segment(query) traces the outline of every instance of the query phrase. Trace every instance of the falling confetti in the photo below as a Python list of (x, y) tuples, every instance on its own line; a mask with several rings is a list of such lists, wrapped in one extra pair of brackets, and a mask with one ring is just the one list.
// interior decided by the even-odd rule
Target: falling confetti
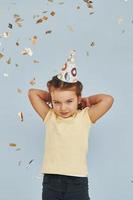
[(11, 30), (12, 29), (13, 25), (10, 23), (9, 22), (8, 26)]
[(45, 22), (46, 20), (47, 22), (48, 17), (47, 16), (43, 16), (43, 17), (37, 20), (36, 23), (36, 24)]
[(22, 50), (21, 54), (23, 55), (27, 55), (32, 56), (33, 53), (31, 49), (29, 48), (24, 48), (26, 49)]
[(4, 33), (0, 33), (0, 37), (2, 37), (6, 38), (10, 36), (10, 32), (2, 32)]
[(20, 65), (16, 64), (14, 65), (17, 67)]
[[(82, 0), (88, 5), (86, 6), (90, 9), (93, 9), (93, 2), (90, 0)], [(92, 12), (91, 13), (92, 15)], [(94, 13), (94, 12), (93, 11), (93, 13)]]
[(12, 147), (16, 147), (16, 144), (14, 143), (9, 143), (9, 146)]
[(45, 31), (46, 34), (49, 34), (53, 31), (50, 30)]
[(0, 58), (1, 60), (4, 56), (5, 55), (0, 52)]
[(22, 21), (25, 21), (22, 19), (21, 18), (19, 15), (15, 14), (14, 16), (16, 25), (19, 27), (22, 27)]
[(17, 148), (16, 151), (20, 151), (21, 149), (22, 148)]
[(80, 9), (80, 6), (75, 7), (78, 9)]
[(21, 112), (19, 112), (18, 115), (21, 121), (25, 120), (23, 118), (23, 113)]
[(95, 42), (93, 42), (89, 45), (92, 47), (96, 46), (95, 45)]
[(11, 64), (11, 58), (9, 58), (6, 62), (7, 64)]
[(18, 88), (17, 87), (17, 92), (20, 93), (22, 93), (22, 90)]
[(33, 36), (31, 39), (33, 45), (37, 43), (38, 39), (37, 36)]
[(19, 46), (19, 42), (17, 40), (16, 45), (17, 46)]
[(35, 76), (29, 83), (32, 85), (36, 84)]
[(49, 14), (52, 16), (56, 15), (55, 14), (55, 12), (53, 11)]
[(33, 158), (28, 164), (26, 167), (27, 169), (29, 167), (34, 160)]
[(33, 63), (39, 63), (39, 61), (35, 60), (33, 60)]

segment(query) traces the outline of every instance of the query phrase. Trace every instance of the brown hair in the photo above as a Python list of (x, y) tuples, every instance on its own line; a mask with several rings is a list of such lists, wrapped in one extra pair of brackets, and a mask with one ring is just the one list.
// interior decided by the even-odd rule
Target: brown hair
[[(50, 93), (51, 89), (51, 87), (52, 87), (56, 89), (65, 90), (75, 90), (77, 97), (81, 96), (82, 90), (83, 88), (83, 84), (79, 81), (78, 81), (74, 83), (70, 83), (62, 81), (56, 77), (58, 76), (56, 75), (52, 77), (52, 79), (47, 82), (47, 86)], [(82, 105), (81, 104), (82, 103), (78, 104), (78, 109), (82, 109)]]

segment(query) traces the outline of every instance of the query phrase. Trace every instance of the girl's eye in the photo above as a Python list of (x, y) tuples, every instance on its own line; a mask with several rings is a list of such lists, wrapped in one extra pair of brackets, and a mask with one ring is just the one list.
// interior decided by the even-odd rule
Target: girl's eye
[(68, 103), (71, 103), (73, 101), (68, 101)]

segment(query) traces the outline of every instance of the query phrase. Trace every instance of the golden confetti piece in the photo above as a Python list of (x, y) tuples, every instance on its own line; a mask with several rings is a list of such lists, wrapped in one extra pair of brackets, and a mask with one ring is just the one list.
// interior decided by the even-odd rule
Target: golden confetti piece
[(49, 34), (53, 31), (50, 30), (48, 30), (44, 32), (46, 33), (44, 34)]
[(18, 27), (22, 27), (22, 21), (24, 21), (19, 15), (15, 14), (14, 13), (15, 22)]
[(36, 24), (41, 23), (42, 23), (48, 19), (48, 17), (47, 16), (43, 16), (43, 17), (37, 20), (36, 23)]
[(73, 32), (74, 32), (74, 30), (72, 26), (69, 25), (67, 26), (70, 31)]
[(21, 121), (23, 121), (23, 113), (21, 112), (19, 112), (18, 115)]
[(24, 48), (26, 49), (22, 50), (21, 54), (23, 55), (27, 55), (32, 56), (33, 53), (31, 49), (29, 48)]
[(1, 60), (4, 56), (5, 55), (0, 52), (0, 58)]
[(53, 11), (49, 14), (52, 16), (56, 15), (55, 14), (55, 12)]
[(0, 35), (5, 38), (6, 38), (10, 36), (10, 32), (5, 32)]
[(17, 92), (20, 93), (22, 93), (22, 90), (18, 88), (17, 87)]
[(117, 19), (118, 24), (120, 24), (124, 21), (123, 17), (119, 16)]
[(6, 62), (7, 64), (11, 64), (11, 58), (9, 58)]
[(33, 45), (37, 43), (38, 39), (37, 36), (33, 36), (31, 40)]
[(14, 143), (9, 143), (9, 146), (12, 147), (16, 147), (16, 144)]
[(36, 84), (35, 76), (29, 83), (32, 85)]
[(93, 42), (89, 45), (93, 47), (95, 46), (95, 42)]
[(42, 18), (43, 20), (47, 20), (49, 18), (47, 16), (43, 16)]
[(4, 73), (3, 76), (8, 77), (8, 74), (6, 73)]
[(35, 60), (33, 60), (33, 63), (39, 63), (39, 61)]

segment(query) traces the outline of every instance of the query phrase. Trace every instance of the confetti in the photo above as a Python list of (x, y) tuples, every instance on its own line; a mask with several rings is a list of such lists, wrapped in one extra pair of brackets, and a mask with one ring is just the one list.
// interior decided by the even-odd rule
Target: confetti
[(33, 63), (39, 63), (39, 61), (35, 60), (33, 60)]
[(23, 113), (21, 112), (19, 112), (18, 115), (21, 121), (23, 121)]
[(16, 45), (17, 46), (19, 46), (19, 42), (17, 40)]
[(25, 21), (22, 19), (21, 18), (19, 15), (15, 14), (14, 13), (15, 22), (18, 27), (22, 27), (22, 21)]
[(4, 33), (0, 33), (0, 37), (2, 37), (6, 38), (10, 36), (10, 32), (2, 32)]
[(75, 7), (78, 9), (80, 9), (80, 6)]
[(52, 32), (51, 30), (44, 31), (46, 32), (44, 33), (48, 34)]
[(28, 164), (26, 167), (27, 169), (30, 165), (34, 160), (33, 158)]
[(33, 45), (37, 43), (38, 39), (37, 36), (33, 36), (31, 40)]
[(52, 16), (56, 15), (55, 14), (55, 12), (53, 11), (49, 14)]
[(16, 151), (20, 151), (21, 149), (22, 148), (17, 148)]
[(40, 23), (44, 23), (42, 22), (47, 21), (48, 17), (47, 16), (43, 16), (43, 17), (37, 20), (36, 23), (36, 24)]
[(9, 146), (12, 147), (16, 147), (16, 144), (14, 143), (10, 143)]
[(10, 23), (9, 22), (8, 26), (11, 30), (12, 29), (13, 25)]
[(32, 85), (34, 85), (36, 83), (35, 78), (35, 76), (29, 83)]
[(14, 65), (17, 67), (20, 65), (16, 64)]
[(11, 58), (9, 58), (6, 62), (7, 64), (11, 64)]
[(95, 45), (95, 42), (93, 42), (89, 45), (92, 47), (96, 46)]
[(5, 55), (0, 52), (0, 58), (1, 60), (4, 56)]
[(20, 93), (22, 93), (22, 90), (18, 88), (17, 87), (17, 92)]
[(86, 4), (87, 2), (87, 6), (89, 9), (93, 9), (93, 2), (90, 0), (83, 0)]
[(23, 55), (27, 55), (32, 56), (33, 53), (31, 49), (29, 48), (24, 48), (26, 49), (22, 50), (21, 54)]

